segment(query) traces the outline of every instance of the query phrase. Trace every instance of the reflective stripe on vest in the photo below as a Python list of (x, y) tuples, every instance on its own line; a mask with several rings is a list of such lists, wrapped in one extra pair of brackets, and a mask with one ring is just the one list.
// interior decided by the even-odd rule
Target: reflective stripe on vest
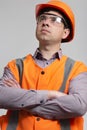
[[(59, 91), (62, 92), (64, 92), (66, 84), (66, 82), (70, 73), (71, 70), (75, 62), (75, 61), (69, 58), (68, 57), (65, 65), (64, 78), (63, 82)], [(70, 120), (68, 119), (62, 119), (60, 120), (61, 130), (70, 130)]]
[(11, 115), (9, 119), (7, 129), (5, 130), (16, 130), (18, 122), (18, 118), (19, 114), (18, 109), (17, 111), (13, 111), (13, 113), (11, 110)]
[[(8, 125), (6, 130), (16, 130), (18, 123), (19, 115), (19, 111), (17, 110), (16, 110), (12, 112), (11, 110), (11, 115), (9, 121), (8, 120)], [(21, 59), (16, 59), (16, 63), (18, 70), (19, 74), (19, 78), (21, 79), (19, 79), (20, 85), (22, 84), (22, 80), (23, 68), (24, 67), (23, 64), (23, 60), (25, 57)]]
[[(65, 65), (64, 78), (63, 82), (59, 91), (62, 92), (64, 92), (66, 84), (66, 82), (70, 73), (71, 70), (75, 62), (75, 61), (69, 58), (67, 58)], [(11, 112), (11, 115), (9, 120), (8, 125), (6, 130), (16, 130), (18, 123), (18, 121), (19, 111), (15, 111)], [(23, 59), (16, 59), (16, 64), (18, 68), (20, 80), (20, 85), (22, 83), (22, 79), (23, 67), (23, 61), (24, 57)], [(62, 119), (60, 120), (61, 130), (70, 130), (70, 120), (68, 119)]]
[(24, 64), (23, 66), (23, 61), (25, 57), (21, 59), (16, 59), (16, 63), (18, 70), (19, 74), (19, 78), (21, 78), (19, 80), (21, 86), (22, 83), (22, 78), (23, 70)]

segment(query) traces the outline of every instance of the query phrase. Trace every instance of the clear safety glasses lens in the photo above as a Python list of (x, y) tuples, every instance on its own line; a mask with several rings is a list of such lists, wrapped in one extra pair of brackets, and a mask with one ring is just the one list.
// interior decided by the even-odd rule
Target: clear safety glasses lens
[(37, 23), (41, 23), (46, 20), (47, 20), (48, 18), (51, 23), (56, 23), (60, 24), (63, 23), (66, 27), (67, 25), (67, 24), (64, 18), (56, 15), (55, 14), (45, 13), (43, 14), (39, 16), (38, 15), (37, 22)]

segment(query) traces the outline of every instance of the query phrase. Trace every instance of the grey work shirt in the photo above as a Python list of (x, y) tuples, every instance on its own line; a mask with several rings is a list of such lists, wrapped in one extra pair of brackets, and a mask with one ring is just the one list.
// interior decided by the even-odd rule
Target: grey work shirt
[[(0, 106), (1, 108), (14, 109), (24, 109), (35, 115), (45, 118), (50, 119), (63, 119), (70, 118), (83, 115), (87, 110), (87, 72), (81, 73), (70, 82), (69, 93), (68, 95), (57, 98), (56, 99), (48, 100), (48, 91), (46, 90), (28, 90), (20, 89), (20, 86), (8, 68), (5, 68), (5, 70), (3, 76), (0, 81)], [(53, 56), (50, 60), (48, 60), (44, 59), (39, 50), (40, 49), (37, 49), (33, 57), (36, 63), (43, 68), (50, 64), (57, 58), (60, 60), (62, 55), (62, 51), (61, 49), (56, 53)], [(9, 82), (14, 82), (14, 83), (13, 87), (9, 87), (9, 85), (5, 84), (4, 80), (9, 80)]]

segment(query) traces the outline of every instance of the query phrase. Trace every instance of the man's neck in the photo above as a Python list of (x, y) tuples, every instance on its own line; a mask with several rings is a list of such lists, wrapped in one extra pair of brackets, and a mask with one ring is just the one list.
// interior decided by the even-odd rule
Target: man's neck
[(42, 54), (45, 59), (50, 59), (55, 53), (59, 51), (60, 47), (59, 44), (55, 45), (51, 46), (53, 45), (40, 45), (39, 48)]

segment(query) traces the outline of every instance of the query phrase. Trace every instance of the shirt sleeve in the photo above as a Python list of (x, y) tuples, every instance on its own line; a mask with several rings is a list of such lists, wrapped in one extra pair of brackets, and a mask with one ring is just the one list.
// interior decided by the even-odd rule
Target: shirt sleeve
[(47, 119), (64, 119), (71, 118), (84, 115), (86, 113), (87, 109), (87, 72), (85, 72), (78, 75), (78, 76), (71, 81), (70, 80), (70, 85), (69, 94), (65, 96), (60, 97), (55, 99), (49, 100), (43, 104), (40, 104), (42, 105), (36, 107), (36, 108), (31, 109), (31, 112), (36, 115)]
[(0, 108), (9, 109), (17, 109), (32, 108), (41, 104), (45, 102), (46, 102), (47, 99), (48, 101), (47, 96), (48, 91), (46, 90), (42, 91), (38, 90), (29, 90), (21, 89), (19, 84), (14, 77), (9, 69), (9, 68), (6, 67), (4, 71), (4, 73), (1, 79), (0, 80)]

